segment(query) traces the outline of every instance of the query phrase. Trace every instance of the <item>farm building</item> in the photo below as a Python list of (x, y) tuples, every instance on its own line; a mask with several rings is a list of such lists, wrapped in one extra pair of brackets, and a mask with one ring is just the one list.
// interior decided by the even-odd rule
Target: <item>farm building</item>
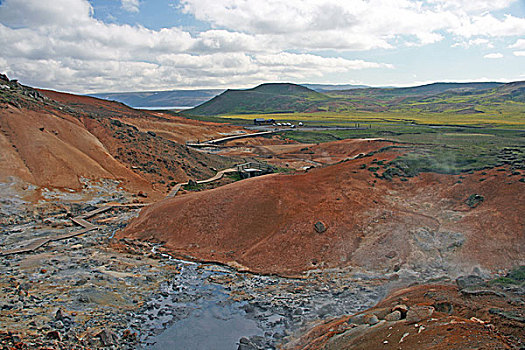
[(270, 125), (275, 123), (275, 121), (274, 119), (256, 118), (254, 120), (254, 125)]

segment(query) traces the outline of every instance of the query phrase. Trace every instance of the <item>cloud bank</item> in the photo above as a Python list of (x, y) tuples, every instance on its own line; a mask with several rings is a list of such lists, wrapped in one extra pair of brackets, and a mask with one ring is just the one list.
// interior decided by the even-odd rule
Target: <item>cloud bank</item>
[[(180, 0), (179, 11), (209, 24), (211, 29), (195, 33), (176, 27), (153, 30), (139, 25), (109, 24), (95, 18), (92, 7), (87, 0), (4, 0), (0, 6), (0, 42), (3, 52), (0, 62), (0, 71), (16, 76), (28, 84), (76, 92), (148, 90), (185, 88), (245, 86), (267, 81), (305, 81), (331, 74), (366, 69), (390, 70), (396, 68), (388, 62), (346, 59), (333, 54), (339, 52), (364, 52), (372, 50), (391, 50), (404, 47), (428, 45), (442, 41), (448, 35), (462, 45), (491, 45), (491, 38), (525, 36), (525, 19), (508, 15), (498, 18), (491, 12), (509, 7), (514, 0), (471, 1), (463, 0), (429, 0), (425, 2), (406, 0), (288, 0)], [(140, 12), (140, 2), (136, 0), (121, 0), (121, 8), (131, 13)], [(520, 56), (524, 44), (520, 39), (512, 46)]]

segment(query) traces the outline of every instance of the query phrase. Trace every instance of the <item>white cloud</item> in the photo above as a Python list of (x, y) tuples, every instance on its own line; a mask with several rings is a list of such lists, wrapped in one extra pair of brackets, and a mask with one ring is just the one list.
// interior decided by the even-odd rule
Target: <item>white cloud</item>
[[(88, 0), (4, 0), (0, 6), (0, 46), (2, 50), (0, 69), (29, 84), (78, 92), (102, 90), (131, 90), (218, 86), (244, 86), (264, 81), (307, 80), (327, 74), (340, 73), (361, 69), (392, 69), (388, 63), (325, 56), (330, 53), (345, 51), (364, 51), (376, 49), (393, 49), (397, 47), (427, 45), (441, 41), (452, 33), (461, 47), (482, 46), (494, 48), (495, 38), (525, 35), (525, 19), (512, 16), (497, 17), (489, 11), (504, 9), (516, 0), (482, 0), (474, 2), (465, 0), (264, 0), (181, 0), (174, 8), (209, 24), (213, 29), (192, 33), (177, 27), (153, 30), (138, 26), (105, 23), (93, 17), (93, 9)], [(120, 0), (121, 7), (126, 11), (139, 12), (140, 0)], [(510, 48), (520, 51), (525, 49), (525, 39), (519, 39)]]
[(477, 39), (472, 39), (467, 41), (457, 42), (451, 46), (456, 47), (460, 46), (465, 48), (469, 48), (473, 46), (483, 46), (490, 49), (494, 48), (494, 44), (489, 40), (485, 38), (475, 38)]
[(442, 9), (448, 9), (459, 10), (467, 12), (481, 13), (483, 12), (503, 9), (518, 1), (519, 0), (478, 0), (474, 1), (470, 0), (429, 0), (429, 2), (435, 4)]
[(442, 34), (435, 32), (444, 29), (454, 21), (454, 16), (446, 12), (438, 12), (419, 3), (407, 0), (352, 0), (343, 2), (338, 0), (291, 0), (287, 1), (275, 0), (258, 1), (252, 0), (182, 0), (183, 10), (201, 20), (209, 22), (217, 27), (252, 34), (269, 36), (291, 47), (299, 46), (308, 49), (368, 50), (375, 48), (392, 48), (391, 42), (401, 35), (415, 38), (417, 44), (428, 44), (443, 40)]
[(504, 57), (504, 55), (500, 53), (489, 53), (491, 54), (487, 54), (483, 56), (484, 58), (491, 59), (499, 59)]
[(474, 36), (498, 37), (515, 36), (521, 36), (525, 35), (525, 18), (516, 17), (511, 15), (505, 15), (504, 19), (500, 20), (490, 14), (485, 14), (480, 16), (465, 17), (456, 25), (449, 29), (450, 32), (461, 37), (470, 38)]
[(515, 43), (509, 46), (509, 48), (518, 49), (525, 49), (525, 39), (518, 39)]
[(88, 1), (55, 0), (51, 1), (23, 0), (4, 0), (0, 6), (0, 23), (14, 28), (28, 26), (33, 28), (48, 25), (81, 25), (89, 21), (90, 17), (93, 13), (93, 9)]
[(121, 0), (121, 6), (125, 11), (137, 13), (139, 12), (139, 0)]
[(525, 51), (515, 51), (512, 53), (516, 56), (525, 56)]
[[(67, 21), (26, 21), (23, 11), (31, 8), (30, 0), (7, 0), (0, 8), (0, 17), (10, 18), (9, 25), (0, 24), (0, 45), (3, 49), (0, 70), (20, 79), (27, 84), (76, 92), (169, 89), (179, 87), (237, 86), (269, 81), (296, 79), (304, 80), (327, 73), (360, 69), (389, 68), (389, 64), (339, 58), (323, 57), (311, 54), (295, 54), (283, 52), (283, 41), (278, 36), (249, 34), (224, 30), (210, 30), (193, 35), (176, 27), (153, 30), (138, 26), (107, 24), (93, 18), (93, 11), (86, 0), (70, 1), (78, 23), (72, 24)], [(62, 8), (56, 8), (56, 13), (51, 13), (50, 17), (66, 16)], [(43, 0), (31, 0), (37, 5)], [(318, 37), (316, 45), (322, 41)]]

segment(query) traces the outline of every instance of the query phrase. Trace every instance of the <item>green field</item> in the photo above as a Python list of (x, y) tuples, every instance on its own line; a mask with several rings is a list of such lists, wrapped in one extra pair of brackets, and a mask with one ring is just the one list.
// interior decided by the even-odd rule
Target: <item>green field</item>
[[(402, 148), (403, 155), (390, 164), (371, 167), (377, 177), (413, 176), (421, 172), (433, 172), (454, 174), (498, 166), (506, 166), (516, 176), (521, 176), (521, 170), (525, 168), (525, 82), (506, 83), (479, 83), (457, 84), (440, 83), (408, 88), (376, 89), (356, 89), (344, 91), (334, 91), (321, 94), (288, 84), (276, 84), (262, 85), (254, 89), (229, 91), (211, 100), (201, 107), (185, 112), (184, 116), (195, 119), (246, 125), (252, 124), (253, 119), (262, 117), (297, 124), (302, 121), (307, 127), (285, 132), (280, 137), (306, 143), (318, 143), (353, 138), (378, 138), (395, 142), (395, 147)], [(354, 130), (307, 130), (311, 126), (328, 127), (332, 126), (361, 127)]]
[[(451, 125), (512, 128), (525, 128), (525, 104), (510, 104), (510, 106), (496, 110), (487, 108), (485, 113), (471, 115), (457, 114), (449, 112), (435, 113), (424, 113), (411, 111), (401, 112), (338, 112), (288, 113), (264, 115), (267, 119), (271, 118), (277, 121), (299, 122), (300, 121), (316, 125), (320, 125), (328, 123), (341, 126), (358, 123), (366, 124), (382, 122), (416, 124), (439, 125)], [(242, 120), (251, 121), (256, 118), (261, 118), (261, 114), (243, 114), (231, 115), (219, 115), (217, 119)]]

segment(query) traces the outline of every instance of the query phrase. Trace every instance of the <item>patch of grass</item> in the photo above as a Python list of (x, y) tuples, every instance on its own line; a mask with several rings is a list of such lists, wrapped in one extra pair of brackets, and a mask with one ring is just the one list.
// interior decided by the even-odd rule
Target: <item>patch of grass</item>
[(197, 183), (193, 184), (189, 184), (182, 186), (183, 189), (187, 191), (199, 191), (203, 189), (205, 187), (201, 184), (196, 184)]
[(291, 174), (292, 173), (295, 171), (294, 169), (286, 167), (275, 167), (274, 170), (275, 173)]
[(492, 284), (496, 284), (506, 286), (513, 286), (511, 285), (519, 286), (525, 284), (525, 266), (520, 266), (510, 271), (506, 276), (497, 278), (489, 282)]
[(234, 181), (239, 181), (243, 179), (241, 176), (239, 172), (234, 172), (232, 173), (227, 173), (229, 174), (225, 175)]

